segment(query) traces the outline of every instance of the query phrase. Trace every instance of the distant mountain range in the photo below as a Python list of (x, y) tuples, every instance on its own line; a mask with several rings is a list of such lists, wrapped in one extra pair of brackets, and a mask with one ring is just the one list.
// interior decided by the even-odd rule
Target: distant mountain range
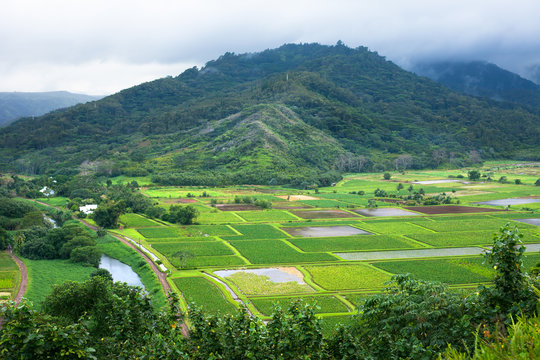
[(78, 104), (101, 99), (104, 96), (93, 96), (81, 94), (77, 94), (64, 91), (56, 91), (52, 92), (0, 92), (0, 126), (4, 126), (18, 118), (32, 116), (40, 116), (54, 110), (71, 106)]
[[(31, 173), (76, 173), (83, 169), (105, 175), (152, 175), (153, 181), (165, 184), (304, 183), (328, 181), (341, 171), (381, 171), (406, 163), (408, 167), (421, 168), (446, 163), (458, 166), (470, 164), (479, 159), (501, 158), (540, 159), (540, 116), (528, 107), (464, 95), (434, 81), (404, 70), (364, 47), (353, 49), (339, 43), (333, 47), (314, 44), (290, 44), (258, 53), (240, 54), (227, 53), (200, 69), (192, 68), (175, 77), (163, 78), (127, 89), (90, 104), (81, 104), (33, 119), (22, 119), (0, 130), (0, 169)], [(400, 157), (408, 157), (406, 162), (394, 162)]]
[(445, 62), (425, 63), (416, 65), (411, 71), (439, 82), (455, 90), (469, 95), (483, 97), (499, 101), (505, 101), (523, 105), (536, 110), (540, 110), (540, 86), (533, 82), (523, 78), (516, 74), (501, 68), (494, 64), (480, 61), (474, 61), (470, 62)]

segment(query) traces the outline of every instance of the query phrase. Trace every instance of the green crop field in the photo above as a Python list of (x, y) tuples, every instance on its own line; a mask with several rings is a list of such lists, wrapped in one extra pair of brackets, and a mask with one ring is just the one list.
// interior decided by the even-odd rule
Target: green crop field
[(169, 258), (178, 256), (175, 253), (189, 253), (195, 256), (211, 256), (230, 255), (234, 255), (234, 252), (222, 242), (218, 241), (213, 241), (193, 242), (188, 242), (153, 243), (153, 248)]
[(264, 315), (270, 316), (273, 312), (276, 305), (285, 310), (299, 301), (302, 304), (316, 305), (315, 312), (319, 314), (328, 313), (340, 313), (349, 312), (349, 308), (344, 303), (333, 296), (300, 296), (296, 297), (261, 298), (252, 298), (251, 301), (256, 308)]
[(289, 239), (290, 242), (304, 251), (309, 252), (348, 251), (377, 250), (411, 249), (421, 247), (420, 245), (407, 241), (406, 239), (395, 236), (381, 235), (360, 235), (355, 236), (328, 238), (299, 238)]
[(382, 288), (385, 282), (390, 280), (390, 275), (364, 264), (356, 264), (352, 265), (334, 265), (306, 266), (305, 268), (311, 275), (315, 283), (328, 290), (343, 290), (369, 288)]
[(263, 211), (244, 211), (236, 213), (241, 217), (247, 221), (254, 222), (262, 221), (263, 222), (276, 222), (294, 220), (298, 220), (298, 218), (291, 214), (284, 211), (278, 210), (267, 210)]
[(252, 264), (295, 263), (330, 261), (336, 260), (336, 258), (326, 253), (300, 253), (280, 240), (268, 239), (270, 240), (253, 240), (231, 241), (231, 244), (239, 250), (241, 254), (247, 258)]
[(211, 212), (209, 213), (201, 213), (197, 218), (197, 222), (201, 224), (218, 224), (237, 223), (244, 222), (244, 220), (235, 215), (233, 212)]
[(494, 273), (488, 266), (483, 264), (483, 256), (455, 259), (433, 259), (423, 260), (425, 259), (396, 261), (375, 263), (374, 266), (394, 274), (403, 274), (407, 273), (411, 274), (413, 278), (431, 281), (437, 281), (452, 284), (461, 284), (487, 282), (491, 280)]
[(127, 227), (138, 228), (150, 227), (157, 226), (162, 226), (161, 224), (140, 215), (131, 213), (127, 213), (129, 214), (124, 214), (120, 216), (119, 222), (123, 224)]
[(264, 224), (248, 225), (239, 225), (241, 224), (232, 226), (243, 235), (227, 236), (222, 236), (222, 239), (227, 240), (246, 240), (269, 239), (275, 239), (288, 238), (289, 236), (283, 232), (279, 230), (273, 226)]
[(172, 280), (182, 293), (184, 297), (189, 303), (193, 303), (203, 308), (207, 312), (211, 314), (219, 314), (234, 313), (236, 308), (236, 307), (227, 300), (221, 291), (216, 285), (205, 278), (201, 277), (184, 277), (182, 278), (176, 278)]
[[(403, 222), (379, 221), (364, 221), (360, 226), (361, 228), (371, 232), (379, 233), (384, 234), (415, 234), (419, 233), (422, 234), (429, 233), (433, 232), (413, 223), (402, 221)], [(417, 224), (421, 224), (424, 222), (420, 222)]]
[(179, 232), (182, 237), (187, 235), (192, 236), (219, 236), (236, 235), (235, 231), (230, 228), (229, 226), (225, 225), (192, 225), (186, 226), (184, 225), (179, 227)]
[(286, 282), (272, 282), (268, 276), (255, 274), (250, 272), (237, 272), (225, 278), (231, 281), (246, 295), (274, 295), (293, 294), (310, 293), (316, 291), (306, 284), (300, 284), (294, 281)]
[[(445, 282), (452, 285), (453, 291), (476, 289), (477, 284), (490, 284), (495, 273), (492, 267), (485, 264), (482, 256), (452, 256), (440, 249), (452, 247), (455, 254), (463, 252), (462, 247), (487, 247), (493, 244), (493, 235), (508, 222), (517, 226), (523, 235), (522, 241), (527, 246), (540, 243), (540, 227), (512, 221), (525, 218), (540, 218), (540, 204), (512, 205), (507, 212), (502, 206), (476, 205), (478, 201), (534, 196), (540, 196), (540, 187), (532, 185), (540, 175), (540, 170), (533, 174), (520, 174), (523, 168), (506, 165), (512, 173), (485, 168), (478, 170), (484, 175), (480, 181), (467, 181), (468, 169), (452, 170), (408, 170), (404, 172), (391, 172), (391, 180), (383, 180), (383, 173), (348, 174), (334, 186), (305, 190), (274, 186), (234, 186), (217, 188), (154, 186), (140, 191), (166, 209), (189, 198), (200, 213), (191, 225), (164, 224), (137, 214), (123, 214), (119, 220), (123, 228), (113, 231), (139, 241), (155, 251), (169, 269), (171, 278), (188, 301), (193, 301), (213, 313), (230, 313), (239, 306), (219, 285), (204, 274), (223, 274), (219, 270), (245, 270), (285, 266), (296, 269), (304, 275), (305, 284), (271, 281), (268, 277), (250, 272), (237, 272), (222, 279), (255, 314), (271, 315), (274, 304), (286, 309), (298, 298), (304, 303), (317, 303), (316, 313), (320, 316), (325, 333), (331, 333), (336, 323), (348, 321), (361, 303), (372, 294), (380, 293), (392, 275), (408, 273), (415, 279)], [(413, 216), (370, 216), (358, 215), (353, 211), (367, 209), (370, 199), (375, 199), (374, 207), (404, 209), (406, 202), (414, 208), (406, 196), (421, 189), (429, 196), (445, 192), (455, 204), (481, 209), (498, 209), (496, 212), (425, 214)], [(374, 235), (331, 236), (335, 233), (328, 229), (326, 237), (311, 237), (291, 236), (283, 230), (293, 227), (353, 226)], [(223, 211), (210, 205), (214, 203), (233, 203), (235, 198), (245, 196), (272, 201), (273, 209)], [(540, 253), (528, 252), (524, 261), (524, 270), (540, 263)], [(350, 252), (365, 260), (346, 260), (333, 253)], [(460, 182), (439, 182), (428, 184), (417, 184), (413, 181), (434, 181), (457, 180), (456, 175), (464, 175)], [(502, 183), (487, 180), (487, 174), (496, 180), (504, 174), (511, 183)], [(386, 199), (374, 197), (376, 188), (387, 191)], [(44, 200), (62, 205), (66, 198)], [(514, 178), (520, 178), (526, 185), (514, 185)], [(304, 200), (292, 196), (311, 196), (315, 200)], [(339, 208), (350, 213), (327, 212)], [(411, 254), (409, 250), (430, 251)], [(28, 293), (35, 298), (35, 287)], [(405, 187), (398, 191), (397, 184)], [(382, 200), (398, 201), (393, 204)], [(424, 206), (420, 200), (416, 205)], [(6, 274), (5, 283), (10, 281)]]
[(174, 238), (179, 237), (179, 234), (178, 229), (170, 227), (161, 227), (157, 228), (143, 228), (137, 229), (138, 232), (146, 238)]

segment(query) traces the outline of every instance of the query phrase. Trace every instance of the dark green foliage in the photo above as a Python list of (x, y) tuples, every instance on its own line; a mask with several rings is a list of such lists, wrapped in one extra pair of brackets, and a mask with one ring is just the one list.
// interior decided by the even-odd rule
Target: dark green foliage
[(419, 359), (430, 359), (436, 357), (438, 353), (445, 350), (449, 344), (459, 349), (472, 345), (474, 338), (468, 314), (468, 308), (460, 295), (441, 284), (411, 280), (408, 276), (398, 275), (393, 277), (390, 285), (383, 294), (369, 297), (361, 307), (361, 313), (354, 324), (345, 330), (338, 332), (337, 340), (331, 344), (332, 352), (337, 355), (336, 358), (363, 358), (366, 354), (369, 358), (382, 359), (396, 359), (400, 358)]
[(99, 265), (101, 257), (101, 251), (95, 246), (80, 246), (73, 249), (70, 254), (70, 261), (83, 264), (83, 265), (92, 266), (97, 268)]
[[(5, 168), (30, 173), (53, 172), (71, 174), (86, 160), (88, 172), (108, 176), (120, 174), (152, 174), (152, 181), (164, 184), (189, 184), (278, 183), (305, 186), (329, 186), (339, 175), (330, 171), (379, 171), (391, 168), (397, 155), (411, 154), (413, 167), (437, 166), (447, 161), (456, 166), (472, 164), (479, 156), (469, 156), (470, 151), (476, 151), (485, 158), (518, 156), (533, 159), (538, 158), (539, 116), (522, 109), (461, 95), (429, 80), (405, 71), (366, 48), (351, 49), (344, 46), (290, 45), (248, 56), (228, 54), (207, 63), (203, 69), (191, 69), (174, 78), (165, 78), (139, 85), (91, 104), (83, 104), (34, 119), (23, 119), (0, 131), (0, 150)], [(68, 186), (70, 192), (83, 198), (95, 195), (88, 188)], [(446, 144), (444, 155), (454, 153), (452, 158), (431, 157), (432, 150), (440, 149), (440, 144)], [(154, 162), (156, 157), (167, 160)]]
[(81, 247), (92, 246), (96, 246), (96, 240), (90, 237), (91, 236), (87, 236), (81, 235), (83, 236), (78, 236), (74, 237), (62, 245), (58, 253), (59, 257), (65, 259), (70, 258), (72, 251), (76, 248)]
[(199, 214), (199, 210), (190, 205), (184, 206), (172, 205), (167, 213), (163, 214), (162, 217), (163, 220), (173, 223), (176, 223), (184, 225), (189, 225), (193, 223), (196, 218)]
[(17, 307), (3, 304), (0, 312), (4, 319), (3, 327), (0, 333), (0, 358), (8, 360), (33, 359), (37, 360), (46, 359), (95, 359), (93, 355), (95, 351), (91, 346), (89, 333), (82, 323), (75, 323), (63, 324), (53, 317), (33, 310), (28, 303), (24, 302)]
[(390, 180), (391, 178), (391, 174), (389, 172), (385, 172), (383, 175), (383, 179), (386, 180)]
[(120, 201), (107, 204), (100, 205), (93, 213), (91, 217), (95, 221), (97, 225), (103, 228), (113, 228), (117, 227), (119, 217), (125, 210), (125, 201)]
[(112, 275), (108, 270), (100, 268), (98, 268), (90, 274), (90, 277), (100, 276), (111, 281), (113, 281), (113, 279)]
[(523, 270), (523, 258), (526, 247), (521, 246), (521, 239), (522, 235), (515, 225), (506, 224), (494, 237), (492, 250), (485, 254), (485, 261), (492, 265), (496, 272), (494, 282), (494, 286), (481, 289), (480, 296), (481, 300), (485, 303), (484, 309), (490, 310), (492, 315), (502, 318), (510, 315), (514, 316), (522, 314), (529, 315), (535, 311), (537, 299), (533, 291)]
[(540, 178), (536, 180), (535, 184), (536, 186), (540, 186)]
[(472, 170), (468, 172), (468, 176), (469, 180), (476, 180), (480, 179), (481, 175), (480, 171), (476, 170)]

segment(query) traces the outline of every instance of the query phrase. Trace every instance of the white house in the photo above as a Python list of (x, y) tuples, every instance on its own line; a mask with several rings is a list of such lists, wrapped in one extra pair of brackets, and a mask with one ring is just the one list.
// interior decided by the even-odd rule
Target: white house
[(93, 213), (96, 208), (97, 210), (98, 205), (94, 204), (91, 204), (87, 205), (79, 207), (79, 211), (84, 213), (87, 215), (91, 214)]
[(46, 186), (39, 190), (44, 196), (50, 197), (48, 196), (53, 196), (55, 193), (55, 191), (51, 189)]

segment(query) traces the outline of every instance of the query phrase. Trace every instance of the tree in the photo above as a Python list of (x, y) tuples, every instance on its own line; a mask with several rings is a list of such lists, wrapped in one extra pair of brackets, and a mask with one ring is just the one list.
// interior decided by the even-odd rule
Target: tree
[(472, 170), (468, 172), (468, 176), (469, 180), (474, 181), (480, 179), (481, 175), (481, 173), (477, 170)]
[(101, 250), (96, 246), (85, 246), (81, 247), (78, 247), (72, 250), (70, 256), (70, 261), (72, 262), (81, 263), (85, 265), (93, 266), (97, 268), (99, 265), (101, 257)]
[(105, 205), (101, 205), (95, 210), (91, 216), (98, 226), (105, 228), (113, 228), (117, 227), (119, 217), (125, 210), (125, 201), (118, 201), (120, 202), (115, 202)]
[(390, 180), (391, 178), (391, 174), (389, 172), (385, 172), (383, 175), (383, 179), (386, 180)]
[(523, 255), (526, 249), (522, 244), (521, 235), (517, 227), (507, 224), (494, 235), (492, 250), (485, 254), (485, 261), (493, 266), (496, 273), (493, 287), (482, 288), (481, 293), (481, 297), (486, 305), (485, 308), (490, 309), (497, 315), (511, 315), (530, 314), (535, 311), (536, 299), (534, 292), (529, 286), (527, 279), (522, 270), (523, 266)]
[(404, 187), (402, 183), (398, 183), (398, 185), (396, 187), (398, 193), (400, 193), (398, 192), (404, 188)]
[(395, 169), (398, 170), (404, 170), (410, 167), (413, 163), (413, 158), (411, 155), (407, 154), (402, 154), (404, 155), (399, 155), (394, 161)]
[(66, 259), (70, 258), (71, 254), (73, 250), (79, 247), (90, 246), (97, 246), (96, 240), (92, 239), (89, 235), (79, 235), (66, 242), (60, 249), (58, 253), (59, 257)]
[(540, 178), (536, 180), (535, 185), (536, 186), (540, 186)]
[[(458, 293), (451, 291), (443, 284), (431, 282), (413, 280), (407, 275), (394, 275), (384, 294), (369, 297), (360, 310), (360, 314), (356, 321), (348, 328), (343, 331), (352, 337), (343, 337), (340, 344), (333, 343), (340, 348), (333, 351), (339, 353), (341, 349), (356, 351), (355, 354), (341, 354), (335, 358), (360, 358), (393, 359), (407, 358), (412, 359), (427, 359), (436, 357), (437, 353), (447, 348), (449, 343), (460, 349), (473, 344), (474, 338), (473, 332), (468, 320), (469, 316), (463, 299)], [(343, 339), (350, 342), (344, 344)]]
[(177, 223), (185, 225), (189, 225), (193, 223), (193, 220), (199, 215), (199, 211), (194, 207), (190, 205), (186, 206), (182, 206), (172, 205), (170, 208), (168, 213), (163, 214), (162, 219), (169, 222), (173, 223)]

